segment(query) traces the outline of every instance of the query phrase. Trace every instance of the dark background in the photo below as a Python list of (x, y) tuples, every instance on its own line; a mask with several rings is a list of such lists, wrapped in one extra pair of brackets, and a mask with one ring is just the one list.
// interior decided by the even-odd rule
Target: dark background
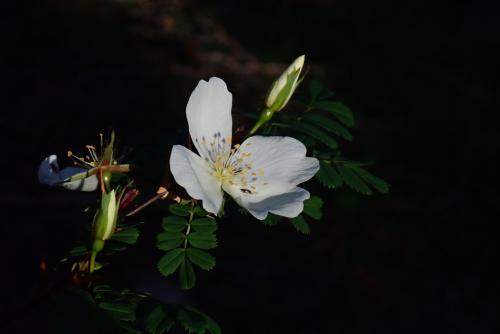
[(497, 333), (499, 283), (494, 271), (498, 263), (497, 236), (493, 231), (499, 199), (497, 183), (499, 142), (491, 115), (497, 112), (499, 31), (496, 11), (478, 3), (399, 1), (217, 1), (47, 1), (1, 3), (1, 75), (2, 89), (0, 125), (2, 136), (1, 218), (2, 262), (1, 323), (6, 332), (107, 332), (75, 302), (67, 299), (65, 306), (44, 306), (51, 296), (40, 299), (40, 258), (57, 259), (73, 240), (75, 231), (89, 220), (80, 211), (95, 197), (39, 185), (35, 174), (42, 158), (56, 152), (64, 165), (67, 149), (77, 152), (98, 139), (98, 133), (116, 129), (120, 147), (133, 149), (128, 158), (139, 166), (135, 173), (145, 195), (153, 193), (161, 180), (172, 143), (186, 144), (185, 104), (197, 81), (215, 75), (225, 79), (234, 97), (234, 112), (256, 112), (272, 79), (295, 57), (305, 52), (311, 76), (323, 82), (356, 113), (355, 142), (343, 145), (344, 154), (352, 159), (376, 161), (371, 171), (391, 183), (389, 195), (363, 196), (344, 188), (323, 194), (326, 204), (324, 221), (313, 224), (311, 236), (302, 236), (286, 223), (270, 228), (230, 213), (220, 224), (216, 269), (198, 275), (198, 285), (191, 291), (179, 291), (176, 278), (162, 278), (154, 266), (161, 253), (155, 250), (153, 238), (166, 205), (157, 205), (140, 217), (147, 221), (144, 235), (136, 250), (127, 251), (103, 274), (118, 285), (152, 293), (167, 301), (193, 304), (216, 319), (225, 333)]

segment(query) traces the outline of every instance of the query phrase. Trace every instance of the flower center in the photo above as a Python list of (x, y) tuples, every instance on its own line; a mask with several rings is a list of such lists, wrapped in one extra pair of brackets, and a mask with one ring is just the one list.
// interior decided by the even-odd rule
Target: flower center
[(212, 175), (224, 185), (235, 186), (239, 188), (243, 193), (252, 194), (256, 190), (255, 186), (250, 184), (257, 180), (257, 173), (252, 171), (252, 164), (247, 160), (252, 154), (240, 151), (240, 145), (235, 145), (233, 149), (230, 150), (229, 154), (218, 154), (212, 165), (213, 171)]

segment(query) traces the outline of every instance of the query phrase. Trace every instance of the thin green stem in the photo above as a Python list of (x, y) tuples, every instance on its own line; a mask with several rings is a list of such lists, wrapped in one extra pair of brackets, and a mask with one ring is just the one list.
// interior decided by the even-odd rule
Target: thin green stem
[(95, 269), (95, 261), (97, 253), (96, 251), (92, 251), (91, 253), (89, 269), (90, 273), (93, 273)]
[(258, 120), (249, 133), (249, 136), (254, 134), (259, 130), (261, 126), (268, 122), (272, 119), (274, 113), (275, 112), (267, 108), (262, 111)]
[(187, 238), (191, 230), (191, 223), (193, 219), (194, 215), (194, 208), (195, 204), (193, 200), (191, 203), (191, 207), (188, 224), (187, 229), (185, 235), (186, 237), (184, 241), (184, 249), (186, 249), (187, 248), (188, 238)]

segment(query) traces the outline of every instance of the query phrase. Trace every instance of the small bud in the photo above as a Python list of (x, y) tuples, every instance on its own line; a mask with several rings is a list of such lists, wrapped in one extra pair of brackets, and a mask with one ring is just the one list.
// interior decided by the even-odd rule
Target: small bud
[(117, 204), (115, 190), (110, 191), (112, 192), (107, 193), (105, 192), (102, 194), (101, 205), (100, 209), (96, 217), (95, 226), (95, 239), (103, 240), (107, 240), (111, 237), (114, 232), (116, 228), (117, 219), (118, 213), (118, 206)]
[(122, 210), (126, 209), (135, 199), (139, 194), (139, 192), (137, 189), (133, 188), (128, 190), (124, 193), (124, 194), (120, 202), (119, 209)]
[(296, 59), (281, 75), (272, 85), (265, 102), (266, 108), (272, 112), (279, 111), (285, 107), (293, 94), (300, 83), (299, 78), (301, 72), (304, 64), (305, 56), (302, 55)]
[(116, 229), (119, 205), (119, 203), (117, 203), (115, 190), (108, 193), (102, 192), (101, 204), (100, 208), (95, 218), (94, 241), (92, 246), (89, 270), (91, 273), (96, 269), (96, 264), (95, 260), (97, 255), (104, 247), (105, 241), (111, 238)]

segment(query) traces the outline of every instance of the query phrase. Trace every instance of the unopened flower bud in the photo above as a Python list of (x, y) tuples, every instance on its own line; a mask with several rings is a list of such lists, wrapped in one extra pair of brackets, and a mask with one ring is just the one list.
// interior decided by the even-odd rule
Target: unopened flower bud
[(300, 82), (299, 77), (304, 64), (305, 56), (301, 55), (290, 65), (272, 85), (265, 102), (266, 108), (272, 112), (279, 111), (285, 107), (298, 86)]
[(119, 209), (122, 210), (126, 209), (135, 199), (139, 194), (139, 192), (137, 189), (133, 188), (128, 190), (123, 194), (123, 196), (120, 202)]
[(118, 209), (119, 208), (117, 204), (115, 190), (108, 193), (104, 192), (102, 195), (101, 206), (96, 218), (95, 225), (95, 239), (107, 240), (111, 237), (115, 230), (117, 221)]
[(111, 238), (116, 229), (118, 213), (119, 203), (117, 203), (115, 190), (108, 193), (102, 193), (101, 206), (96, 216), (95, 220), (94, 241), (92, 246), (89, 270), (92, 272), (95, 270), (95, 260), (97, 255), (104, 247), (105, 241)]

